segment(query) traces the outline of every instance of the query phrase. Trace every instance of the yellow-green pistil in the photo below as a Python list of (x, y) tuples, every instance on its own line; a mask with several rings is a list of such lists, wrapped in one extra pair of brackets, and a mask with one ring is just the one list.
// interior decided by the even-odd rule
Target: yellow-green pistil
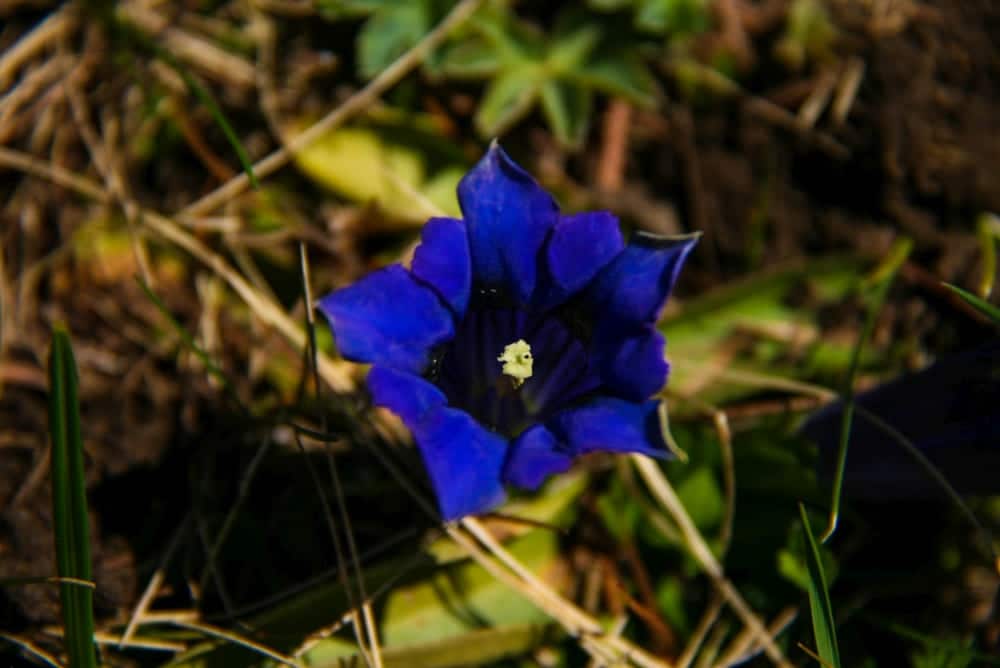
[(523, 338), (506, 345), (502, 353), (497, 359), (503, 363), (502, 373), (512, 379), (514, 388), (520, 387), (524, 381), (532, 376), (533, 359), (530, 345)]

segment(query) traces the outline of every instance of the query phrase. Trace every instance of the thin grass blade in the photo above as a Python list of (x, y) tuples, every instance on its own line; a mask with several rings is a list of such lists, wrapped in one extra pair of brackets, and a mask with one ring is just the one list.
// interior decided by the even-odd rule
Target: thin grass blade
[(995, 324), (1000, 325), (1000, 309), (984, 299), (957, 286), (944, 282), (943, 285), (953, 291), (966, 302), (991, 320)]
[(199, 346), (192, 335), (174, 316), (162, 300), (142, 278), (137, 276), (136, 280), (142, 290), (161, 314), (170, 324), (187, 348), (196, 355), (207, 371), (222, 385), (225, 390), (235, 396), (232, 385), (225, 373), (205, 350)]
[(179, 74), (187, 86), (199, 101), (207, 108), (213, 119), (220, 128), (236, 154), (243, 170), (247, 175), (251, 188), (259, 189), (259, 183), (253, 169), (252, 163), (249, 156), (236, 134), (233, 128), (209, 91), (195, 79), (185, 67), (174, 58), (159, 48), (157, 52), (161, 59)]
[(851, 427), (855, 405), (854, 381), (860, 366), (861, 355), (865, 342), (871, 338), (877, 316), (887, 296), (896, 273), (908, 257), (913, 245), (911, 240), (903, 239), (895, 244), (888, 257), (876, 270), (869, 280), (874, 289), (864, 324), (853, 349), (842, 396), (844, 407), (840, 430), (836, 467), (834, 477), (830, 512), (827, 526), (820, 538), (821, 542), (827, 542), (835, 532), (838, 524)]
[[(53, 511), (58, 572), (61, 577), (88, 581), (92, 579), (82, 437), (80, 423), (77, 370), (68, 331), (58, 327), (53, 334), (49, 365), (50, 381), (49, 406), (50, 432), (52, 443), (52, 471)], [(94, 642), (93, 593), (92, 588), (64, 582), (60, 585), (66, 645), (71, 665), (80, 668), (97, 666), (97, 658)]]
[(804, 506), (800, 503), (799, 508), (806, 539), (806, 562), (809, 578), (808, 593), (815, 640), (818, 654), (824, 663), (834, 668), (840, 668), (839, 650), (836, 637), (835, 625), (828, 587), (818, 544), (816, 541)]
[(112, 19), (128, 38), (160, 60), (176, 72), (184, 82), (186, 86), (205, 107), (221, 130), (236, 154), (243, 170), (246, 174), (250, 184), (255, 190), (260, 186), (248, 154), (232, 126), (211, 94), (172, 53), (163, 48), (124, 18), (116, 17)]

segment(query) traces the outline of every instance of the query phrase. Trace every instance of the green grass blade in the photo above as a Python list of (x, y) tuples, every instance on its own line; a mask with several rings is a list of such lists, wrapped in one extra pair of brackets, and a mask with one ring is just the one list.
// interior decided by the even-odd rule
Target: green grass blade
[(806, 539), (806, 562), (809, 578), (808, 593), (815, 640), (818, 654), (825, 663), (833, 668), (840, 668), (839, 648), (837, 643), (833, 613), (818, 543), (816, 541), (804, 506), (800, 503), (799, 508)]
[(142, 278), (137, 276), (136, 280), (142, 290), (160, 313), (166, 319), (188, 349), (197, 356), (207, 372), (212, 376), (222, 385), (223, 389), (235, 397), (232, 385), (224, 372), (206, 351), (198, 345), (191, 334), (174, 316), (162, 300)]
[(259, 189), (259, 183), (254, 172), (250, 158), (235, 132), (209, 91), (203, 86), (189, 73), (185, 67), (160, 49), (157, 49), (157, 53), (163, 61), (174, 69), (182, 78), (187, 86), (192, 92), (207, 109), (220, 128), (236, 154), (243, 170), (247, 175), (251, 188)]
[(994, 324), (1000, 325), (1000, 309), (980, 297), (957, 286), (944, 282), (943, 285), (953, 291), (966, 302), (987, 317), (991, 319)]
[[(80, 425), (77, 370), (69, 336), (65, 329), (57, 328), (53, 334), (49, 368), (50, 377), (49, 414), (52, 445), (52, 471), (53, 511), (58, 572), (60, 576), (88, 581), (92, 579), (82, 437)], [(63, 582), (61, 592), (66, 645), (71, 665), (80, 668), (98, 665), (94, 644), (93, 593), (90, 588)]]
[(912, 248), (912, 241), (904, 239), (895, 244), (888, 257), (877, 269), (869, 281), (874, 284), (874, 290), (864, 324), (853, 349), (842, 396), (844, 406), (839, 439), (828, 524), (820, 538), (821, 542), (827, 542), (836, 530), (838, 524), (850, 434), (855, 404), (854, 383), (860, 364), (861, 356), (864, 345), (872, 336), (876, 319), (887, 296), (896, 273), (905, 261)]
[(175, 71), (182, 79), (187, 87), (208, 110), (213, 119), (220, 128), (234, 151), (253, 188), (259, 188), (259, 183), (254, 172), (250, 158), (231, 125), (209, 91), (194, 78), (185, 65), (128, 21), (120, 17), (111, 17), (111, 19), (127, 38), (131, 40)]
[(982, 213), (977, 220), (977, 237), (979, 241), (982, 253), (982, 274), (978, 289), (978, 295), (986, 299), (992, 294), (995, 278), (997, 274), (997, 252), (994, 237), (1000, 241), (1000, 217), (991, 213)]

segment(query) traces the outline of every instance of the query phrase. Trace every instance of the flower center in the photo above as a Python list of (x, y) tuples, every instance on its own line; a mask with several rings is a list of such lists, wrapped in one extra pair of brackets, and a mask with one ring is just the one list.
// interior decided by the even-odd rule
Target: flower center
[(504, 350), (496, 360), (503, 363), (502, 373), (512, 379), (515, 388), (521, 387), (524, 381), (532, 376), (533, 358), (531, 352), (531, 347), (523, 338), (505, 346)]
[(590, 364), (585, 344), (555, 315), (487, 303), (482, 306), (470, 308), (457, 328), (455, 337), (438, 351), (437, 360), (427, 376), (446, 394), (449, 405), (466, 411), (484, 425), (508, 437), (514, 437), (533, 423), (542, 421), (596, 387), (598, 379)]

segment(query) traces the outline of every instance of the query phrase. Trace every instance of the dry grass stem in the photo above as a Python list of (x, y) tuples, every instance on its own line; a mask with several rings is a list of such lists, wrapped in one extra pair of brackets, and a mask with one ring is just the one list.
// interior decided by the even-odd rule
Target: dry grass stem
[(864, 77), (866, 66), (863, 60), (857, 57), (852, 57), (848, 61), (839, 80), (831, 110), (832, 121), (837, 125), (843, 125), (853, 105)]
[(0, 146), (0, 165), (30, 174), (74, 191), (100, 203), (106, 203), (110, 202), (110, 197), (100, 185), (92, 181), (56, 164), (50, 164), (25, 153)]
[(227, 630), (201, 622), (193, 622), (182, 618), (146, 620), (166, 623), (196, 631), (205, 635), (218, 638), (246, 648), (256, 653), (285, 665), (293, 666), (297, 668), (305, 668), (294, 657), (288, 656), (275, 651), (266, 646)]
[(720, 651), (723, 644), (731, 629), (732, 624), (728, 620), (724, 620), (713, 628), (708, 638), (705, 642), (695, 664), (695, 668), (711, 668)]
[(103, 645), (115, 646), (119, 649), (128, 648), (132, 648), (161, 651), (176, 653), (187, 650), (187, 646), (183, 643), (154, 638), (142, 638), (132, 637), (124, 645), (121, 641), (121, 637), (116, 634), (103, 632), (95, 632), (94, 637), (94, 642)]
[(139, 600), (133, 609), (128, 621), (125, 629), (120, 637), (120, 647), (128, 644), (140, 623), (145, 619), (148, 609), (157, 596), (164, 579), (164, 573), (163, 569), (158, 569), (149, 580)]
[(786, 668), (790, 665), (760, 619), (753, 611), (725, 575), (721, 565), (694, 524), (676, 493), (654, 461), (642, 455), (631, 455), (632, 459), (653, 495), (664, 507), (677, 523), (689, 550), (740, 619), (762, 643), (768, 656), (775, 664)]
[(54, 668), (62, 668), (61, 664), (50, 654), (27, 639), (14, 634), (0, 632), (0, 639), (3, 639), (16, 646), (21, 648), (27, 654)]
[(44, 89), (65, 75), (72, 67), (74, 58), (68, 54), (60, 54), (49, 59), (26, 74), (20, 82), (9, 92), (0, 99), (0, 138), (10, 138), (6, 127), (9, 121), (23, 105), (36, 97)]
[(604, 660), (615, 657), (626, 660), (642, 668), (668, 668), (670, 664), (659, 658), (651, 655), (620, 636), (606, 634), (602, 626), (582, 610), (562, 597), (532, 573), (501, 545), (478, 520), (468, 517), (461, 520), (461, 525), (483, 543), (502, 566), (484, 553), (455, 526), (446, 525), (447, 533), (490, 573), (519, 592), (563, 626), (570, 634), (579, 639), (581, 646), (597, 659)]
[[(304, 350), (307, 344), (306, 335), (302, 328), (292, 320), (277, 303), (259, 293), (219, 255), (212, 251), (203, 243), (182, 229), (170, 219), (152, 212), (145, 212), (142, 216), (143, 224), (164, 238), (173, 242), (190, 253), (223, 278), (227, 283), (250, 307), (259, 318), (279, 331), (299, 350)], [(320, 375), (331, 388), (338, 392), (349, 392), (355, 388), (354, 371), (358, 366), (341, 360), (335, 361), (325, 354), (317, 352), (317, 364)]]
[[(619, 659), (619, 655), (628, 655), (639, 665), (645, 668), (667, 668), (667, 665), (633, 647), (626, 641), (598, 635), (584, 634), (577, 625), (578, 615), (571, 612), (567, 615), (567, 609), (575, 607), (554, 594), (546, 595), (547, 586), (538, 589), (518, 577), (480, 547), (456, 525), (446, 525), (445, 530), (452, 539), (465, 550), (468, 555), (495, 578), (523, 596), (559, 623), (572, 635), (577, 638), (581, 646), (594, 658), (606, 664), (612, 664)], [(603, 630), (598, 625), (599, 633), (603, 634)], [(509, 560), (514, 560), (510, 555), (506, 554)], [(502, 554), (507, 552), (500, 547)]]
[(676, 668), (688, 668), (696, 657), (706, 637), (718, 618), (723, 608), (724, 599), (718, 591), (714, 590), (708, 604), (702, 614), (684, 649), (676, 662)]
[[(423, 61), (427, 54), (439, 45), (454, 28), (466, 20), (483, 0), (461, 0), (436, 28), (379, 74), (367, 85), (322, 119), (281, 147), (253, 165), (254, 172), (260, 180), (287, 164), (294, 154), (307, 146), (320, 137), (362, 111)], [(184, 209), (177, 215), (178, 219), (186, 223), (193, 219), (211, 212), (246, 189), (250, 184), (247, 174), (242, 173)]]
[(117, 121), (112, 121), (111, 125), (105, 128), (111, 132), (106, 132), (104, 142), (100, 141), (92, 124), (86, 101), (76, 85), (73, 77), (68, 77), (63, 83), (65, 94), (70, 103), (70, 108), (73, 119), (95, 166), (107, 185), (107, 189), (118, 203), (128, 224), (130, 241), (137, 264), (144, 279), (148, 285), (155, 286), (150, 268), (150, 261), (143, 241), (135, 231), (135, 223), (138, 207), (130, 198), (120, 171), (115, 166), (114, 153), (115, 137), (117, 133)]
[[(745, 629), (735, 637), (730, 645), (723, 653), (716, 665), (720, 667), (738, 665), (744, 663), (762, 650), (760, 643), (754, 641), (753, 635), (750, 629)], [(798, 608), (790, 606), (780, 612), (768, 626), (768, 631), (771, 637), (777, 637), (798, 617)]]
[[(299, 350), (304, 350), (307, 342), (305, 332), (284, 311), (278, 304), (262, 296), (220, 256), (168, 218), (155, 212), (140, 209), (139, 216), (143, 226), (184, 249), (223, 278), (229, 285), (248, 305), (261, 320), (277, 329)], [(0, 147), (0, 166), (5, 165), (54, 182), (101, 203), (109, 203), (112, 197), (95, 182), (56, 165), (51, 165), (21, 152)], [(341, 360), (334, 360), (324, 353), (318, 352), (317, 359), (320, 376), (337, 392), (351, 392), (356, 386), (354, 375), (357, 365)]]
[(118, 7), (118, 16), (161, 42), (165, 48), (180, 60), (188, 64), (205, 75), (217, 81), (243, 88), (253, 87), (256, 77), (253, 64), (242, 58), (217, 46), (212, 42), (178, 27), (172, 26), (168, 17), (163, 14), (136, 2), (127, 2)]
[(0, 91), (5, 90), (17, 71), (40, 51), (46, 48), (53, 42), (60, 39), (76, 27), (77, 20), (75, 3), (68, 2), (49, 16), (30, 32), (17, 41), (13, 46), (0, 56)]
[(498, 559), (541, 596), (547, 598), (557, 606), (561, 606), (560, 618), (567, 620), (572, 624), (573, 635), (581, 635), (585, 633), (600, 634), (604, 632), (603, 628), (597, 621), (575, 606), (566, 601), (520, 562), (496, 540), (487, 528), (475, 518), (467, 517), (461, 520), (461, 525), (481, 543)]

